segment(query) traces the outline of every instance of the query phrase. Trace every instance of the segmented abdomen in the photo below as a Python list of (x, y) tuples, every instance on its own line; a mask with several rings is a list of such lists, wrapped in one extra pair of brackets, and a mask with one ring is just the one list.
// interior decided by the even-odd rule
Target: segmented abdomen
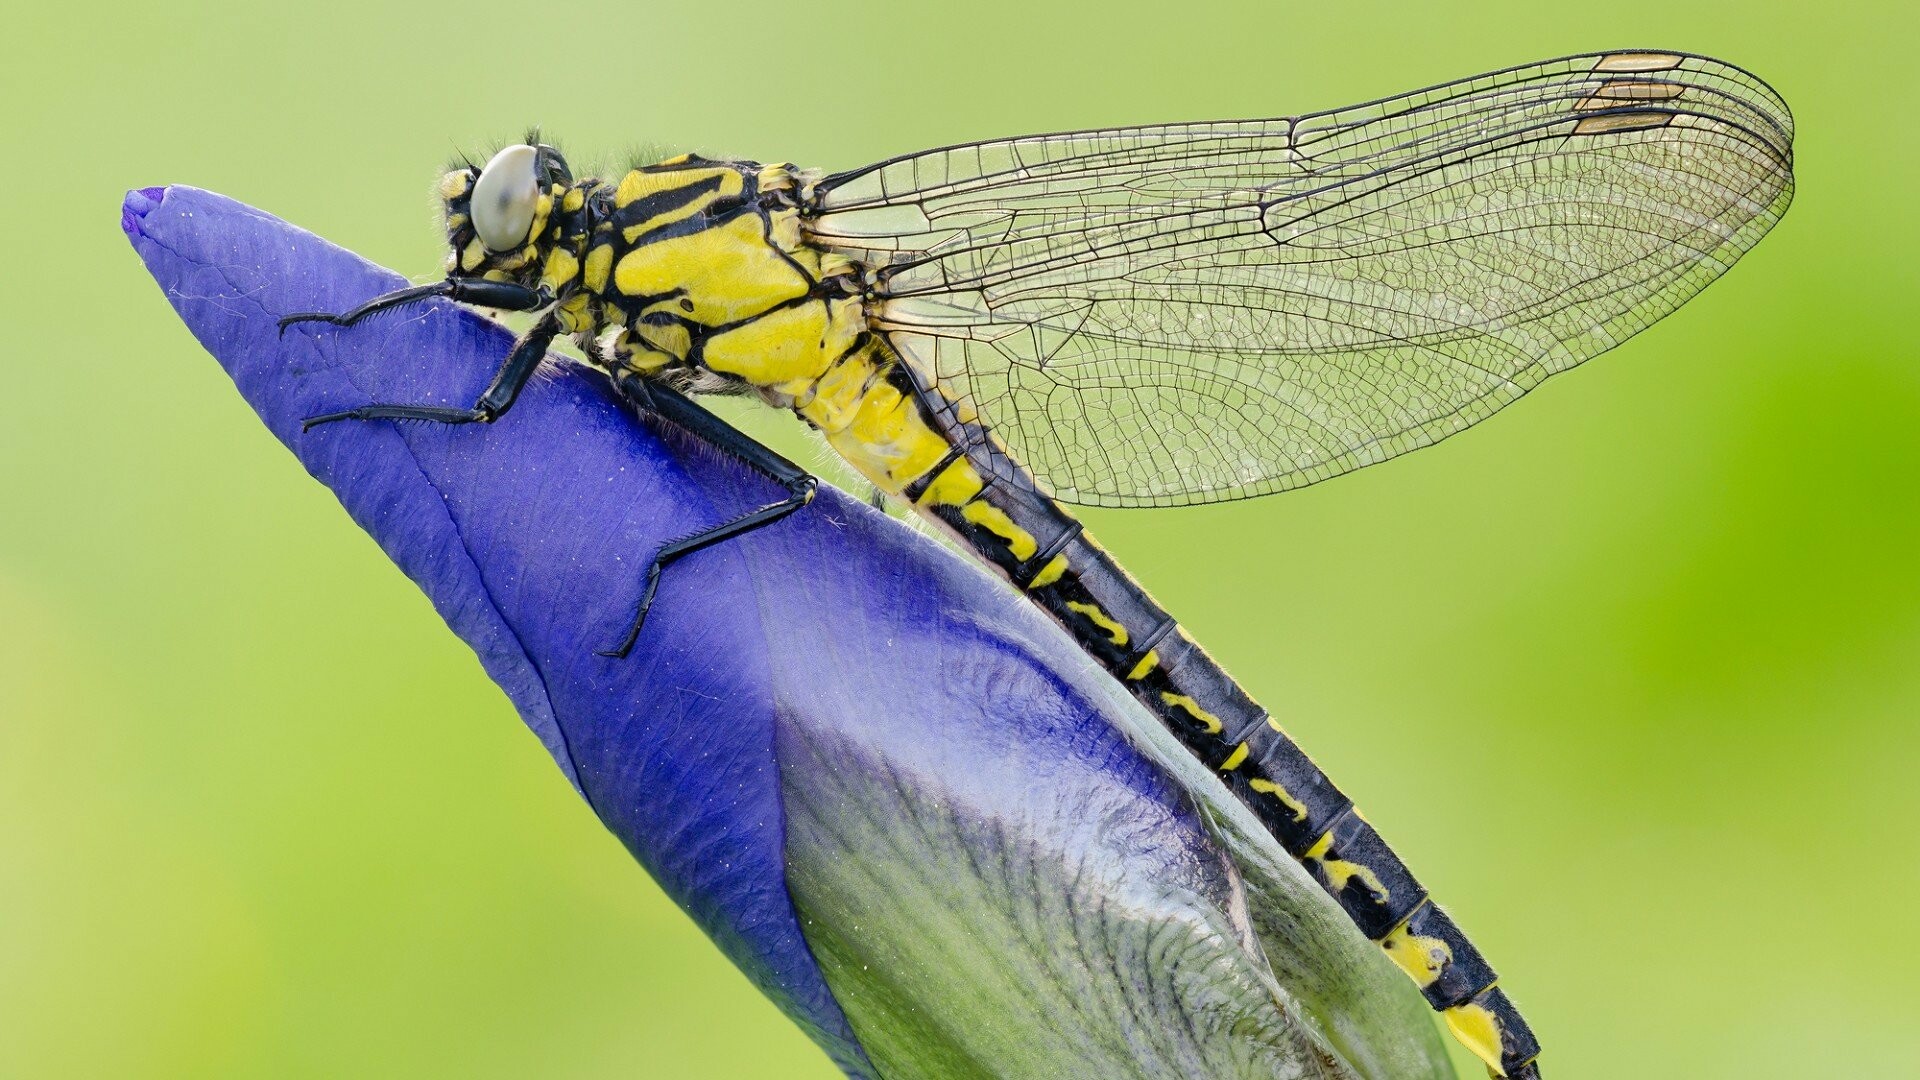
[[(1346, 797), (1266, 712), (1056, 503), (1025, 484), (989, 479), (1008, 470), (1005, 461), (974, 461), (959, 445), (901, 492), (921, 511), (950, 529), (1074, 635), (1086, 650), (1136, 696), (1245, 802), (1289, 854), (1300, 860), (1368, 938), (1377, 942), (1415, 982), (1458, 1037), (1496, 1072), (1509, 1077), (1537, 1077), (1538, 1044), (1522, 1017), (1496, 984), (1493, 969)], [(994, 451), (977, 426), (947, 421), (949, 439), (981, 456)], [(931, 388), (920, 387), (923, 408)]]

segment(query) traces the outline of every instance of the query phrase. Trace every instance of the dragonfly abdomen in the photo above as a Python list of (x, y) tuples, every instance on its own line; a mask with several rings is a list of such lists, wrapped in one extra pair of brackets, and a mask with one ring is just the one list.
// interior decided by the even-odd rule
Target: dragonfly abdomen
[(949, 529), (1072, 633), (1085, 650), (1136, 696), (1247, 804), (1290, 855), (1299, 860), (1366, 936), (1377, 943), (1411, 977), (1458, 1037), (1502, 1076), (1534, 1076), (1538, 1044), (1524, 1020), (1499, 988), (1492, 968), (1344, 794), (1266, 712), (1092, 539), (1062, 506), (1027, 484), (994, 479), (989, 467), (951, 449), (935, 467), (903, 490), (917, 508)]

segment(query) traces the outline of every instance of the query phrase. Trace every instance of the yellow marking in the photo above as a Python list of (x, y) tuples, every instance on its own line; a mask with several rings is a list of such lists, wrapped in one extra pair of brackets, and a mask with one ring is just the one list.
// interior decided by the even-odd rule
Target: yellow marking
[[(964, 519), (998, 536), (1006, 542), (1009, 551), (1016, 560), (1024, 561), (1031, 558), (1038, 552), (1037, 539), (1020, 527), (1004, 510), (983, 500), (977, 500), (962, 506), (961, 513)], [(1126, 629), (1103, 617), (1089, 606), (1091, 613), (1083, 612), (1114, 636), (1115, 645), (1125, 645)], [(1077, 609), (1079, 605), (1068, 605)]]
[(645, 197), (681, 187), (684, 181), (680, 175), (633, 170), (627, 173), (616, 188), (614, 203), (617, 208), (623, 208)]
[[(844, 425), (829, 437), (829, 442), (884, 491), (894, 495), (903, 490), (908, 478), (927, 470), (943, 451), (936, 438), (919, 423), (917, 412), (903, 394), (887, 384), (877, 384), (862, 394), (856, 384), (864, 381), (860, 370), (844, 371), (844, 363), (832, 372), (837, 377), (818, 381), (812, 386), (813, 399), (803, 415), (820, 417), (828, 423), (838, 422)], [(835, 398), (822, 397), (821, 390), (835, 391)]]
[(567, 191), (562, 202), (563, 211), (571, 213), (577, 212), (584, 207), (585, 192), (581, 189), (575, 188)]
[[(963, 458), (954, 462), (929, 484), (919, 500), (920, 505), (929, 507), (941, 505), (962, 505), (977, 496), (984, 487), (984, 481), (970, 463)], [(944, 440), (940, 440), (942, 446), (946, 445)]]
[[(867, 401), (873, 393), (862, 394), (875, 370), (867, 352), (863, 350), (859, 355), (848, 357), (831, 366), (795, 404), (795, 410), (826, 434), (830, 439), (843, 433), (855, 420), (864, 407), (879, 404)], [(879, 463), (879, 471), (888, 471), (885, 463)], [(875, 434), (868, 430), (862, 434)]]
[(1603, 57), (1593, 70), (1597, 72), (1644, 72), (1670, 70), (1678, 66), (1682, 58), (1674, 54), (1651, 53), (1620, 53)]
[(557, 292), (561, 287), (571, 283), (581, 270), (579, 260), (570, 252), (560, 247), (556, 247), (550, 252), (543, 270), (542, 280), (548, 287)]
[(486, 257), (486, 250), (483, 244), (476, 238), (469, 243), (460, 255), (460, 263), (461, 269), (470, 272), (480, 266)]
[[(828, 304), (828, 334), (821, 345), (831, 357), (843, 357), (866, 330), (866, 311), (860, 307), (860, 299), (845, 296)], [(871, 365), (877, 362), (865, 358), (872, 355), (872, 349), (861, 358)]]
[(602, 244), (589, 249), (584, 266), (584, 283), (586, 288), (596, 293), (604, 293), (612, 266), (613, 250), (611, 244)]
[(1319, 862), (1325, 873), (1333, 893), (1340, 894), (1355, 877), (1359, 879), (1384, 903), (1391, 895), (1374, 871), (1360, 864), (1345, 860), (1327, 857), (1332, 840), (1332, 831), (1325, 834), (1301, 857), (1303, 861)]
[(1045, 588), (1059, 581), (1068, 568), (1068, 560), (1063, 553), (1052, 558), (1028, 583), (1027, 588), (1033, 590)]
[(797, 209), (790, 209), (770, 215), (769, 236), (776, 245), (796, 255), (803, 253), (813, 257), (818, 270), (818, 257), (814, 248), (803, 245), (800, 227), (800, 216)]
[(445, 199), (450, 201), (466, 193), (472, 182), (472, 175), (466, 170), (462, 169), (449, 172), (443, 175), (439, 184), (439, 193)]
[(1249, 754), (1249, 747), (1245, 742), (1236, 744), (1235, 748), (1219, 767), (1219, 771), (1226, 772), (1234, 771), (1245, 761)]
[(1184, 709), (1203, 725), (1208, 734), (1219, 734), (1223, 729), (1223, 723), (1218, 717), (1204, 709), (1191, 697), (1162, 691), (1161, 699), (1167, 705)]
[(1145, 677), (1160, 662), (1156, 650), (1151, 650), (1128, 672), (1126, 679), (1130, 681), (1136, 681)]
[(1484, 1062), (1496, 1076), (1506, 1076), (1501, 1066), (1501, 1035), (1498, 1024), (1492, 1013), (1482, 1006), (1470, 1002), (1443, 1011), (1442, 1016), (1457, 1040)]
[(1621, 133), (1667, 126), (1673, 118), (1670, 114), (1658, 112), (1632, 112), (1616, 114), (1591, 116), (1580, 120), (1573, 129), (1574, 133), (1584, 135)]
[(668, 324), (664, 325), (642, 324), (637, 331), (637, 336), (645, 345), (681, 360), (685, 359), (691, 350), (691, 335), (687, 328), (680, 324)]
[[(855, 344), (861, 329), (857, 302), (818, 300), (778, 309), (708, 340), (702, 352), (706, 365), (714, 370), (740, 376), (756, 386), (796, 399), (818, 399), (820, 382), (839, 357)], [(886, 438), (887, 432), (870, 432), (873, 438)]]
[(457, 231), (468, 223), (468, 215), (460, 213), (454, 213), (448, 215), (446, 222), (447, 230), (450, 234)]
[[(677, 294), (673, 304), (687, 318), (712, 326), (738, 322), (760, 315), (779, 304), (806, 295), (812, 283), (765, 241), (759, 218), (746, 214), (721, 225), (682, 236), (670, 237), (628, 252), (614, 267), (614, 286), (628, 297)], [(688, 300), (693, 310), (679, 304), (678, 299)]]
[(1379, 940), (1379, 945), (1400, 968), (1423, 990), (1432, 985), (1443, 971), (1453, 961), (1450, 947), (1443, 940), (1412, 934), (1407, 922), (1403, 922)]
[(529, 242), (522, 255), (522, 261), (532, 261), (538, 257), (537, 242), (546, 229), (553, 203), (552, 192), (542, 192), (535, 204), (535, 211), (528, 234)]
[(592, 297), (583, 291), (572, 295), (557, 307), (558, 320), (564, 333), (572, 334), (592, 329), (594, 322), (587, 309)]
[(614, 347), (621, 356), (625, 367), (634, 372), (645, 375), (658, 372), (678, 362), (677, 358), (667, 353), (636, 346), (635, 343), (623, 339)]
[(1068, 602), (1067, 607), (1071, 610), (1080, 614), (1106, 633), (1114, 646), (1124, 647), (1128, 643), (1129, 635), (1126, 627), (1112, 618), (1095, 604), (1076, 602)]
[[(877, 342), (831, 365), (826, 375), (812, 385), (795, 410), (825, 432), (829, 444), (885, 493), (900, 495), (908, 485), (931, 471), (948, 454), (949, 444), (927, 425), (916, 404), (887, 381), (875, 381), (891, 359)], [(985, 486), (977, 473), (961, 459), (943, 471), (922, 495), (921, 504), (967, 505)]]
[[(826, 373), (810, 386), (793, 393), (793, 409), (823, 432), (831, 446), (883, 491), (898, 495), (915, 482), (926, 482), (916, 506), (925, 511), (939, 506), (959, 507), (968, 520), (1001, 536), (1019, 558), (1028, 559), (1037, 551), (1037, 542), (1002, 512), (977, 500), (986, 483), (970, 462), (960, 457), (933, 473), (953, 447), (944, 436), (929, 426), (916, 403), (880, 377), (897, 359), (877, 339), (868, 346), (831, 364)], [(833, 340), (854, 340), (866, 327), (865, 310), (856, 297), (833, 302)]]
[(1256, 792), (1273, 795), (1284, 807), (1290, 811), (1295, 821), (1300, 822), (1306, 820), (1308, 813), (1305, 805), (1297, 800), (1279, 783), (1266, 778), (1258, 778), (1250, 781), (1249, 786)]
[[(735, 375), (756, 386), (791, 394), (805, 389), (822, 376), (832, 358), (823, 349), (829, 332), (827, 305), (819, 300), (770, 312), (707, 340), (702, 354), (707, 367), (715, 371)], [(798, 381), (804, 385), (790, 388), (786, 384)]]

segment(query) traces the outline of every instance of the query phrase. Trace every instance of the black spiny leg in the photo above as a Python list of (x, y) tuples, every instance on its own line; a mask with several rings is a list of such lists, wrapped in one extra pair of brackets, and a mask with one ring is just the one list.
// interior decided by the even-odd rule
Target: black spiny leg
[(452, 424), (491, 422), (506, 413), (541, 362), (549, 345), (559, 332), (558, 319), (551, 313), (539, 321), (517, 344), (488, 387), (472, 407), (467, 409), (433, 406), (390, 404), (371, 404), (340, 412), (310, 417), (302, 421), (302, 430), (307, 431), (319, 425), (347, 419), (366, 420), (380, 419), (413, 420)]
[(625, 658), (637, 640), (656, 593), (660, 576), (666, 565), (687, 554), (778, 521), (811, 501), (817, 486), (816, 478), (744, 435), (675, 390), (630, 375), (618, 379), (619, 389), (644, 409), (666, 419), (702, 441), (726, 453), (778, 483), (788, 492), (786, 498), (668, 543), (658, 550), (646, 570), (638, 610), (626, 635), (616, 647), (598, 652), (602, 657)]
[(382, 295), (344, 313), (310, 312), (292, 314), (279, 320), (281, 334), (291, 325), (303, 322), (324, 322), (339, 326), (349, 326), (377, 312), (438, 297), (444, 297), (482, 307), (504, 310), (531, 311), (550, 303), (552, 298), (542, 295), (537, 289), (513, 283), (460, 278), (450, 278), (437, 283), (403, 289)]

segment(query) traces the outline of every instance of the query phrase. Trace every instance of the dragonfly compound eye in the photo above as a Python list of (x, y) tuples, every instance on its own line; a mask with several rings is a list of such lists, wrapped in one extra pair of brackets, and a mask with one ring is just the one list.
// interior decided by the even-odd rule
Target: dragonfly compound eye
[(484, 167), (471, 195), (470, 211), (475, 232), (488, 249), (497, 252), (511, 251), (525, 243), (530, 231), (540, 190), (536, 169), (538, 153), (532, 145), (516, 144), (501, 150)]

